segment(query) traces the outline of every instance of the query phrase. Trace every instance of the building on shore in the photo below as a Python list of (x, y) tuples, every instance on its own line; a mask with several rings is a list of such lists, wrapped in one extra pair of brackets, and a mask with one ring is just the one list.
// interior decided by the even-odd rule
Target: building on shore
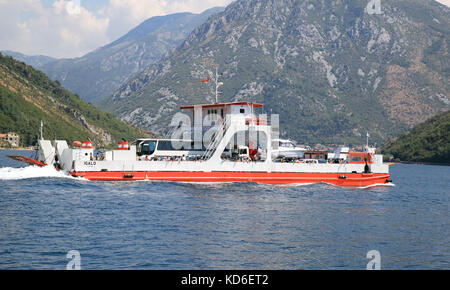
[(0, 140), (2, 140), (7, 142), (13, 147), (19, 147), (20, 145), (20, 137), (17, 133), (11, 132), (10, 132), (6, 134), (0, 134)]

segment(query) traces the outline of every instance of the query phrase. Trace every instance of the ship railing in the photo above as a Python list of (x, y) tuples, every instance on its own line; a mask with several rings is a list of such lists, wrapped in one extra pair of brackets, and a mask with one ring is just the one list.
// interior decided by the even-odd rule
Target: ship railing
[(201, 159), (204, 160), (206, 160), (210, 158), (214, 153), (216, 148), (223, 137), (224, 132), (226, 129), (226, 121), (224, 120), (225, 121), (221, 123), (216, 130), (214, 134), (213, 140), (208, 146)]
[(202, 156), (201, 160), (206, 160), (210, 158), (214, 153), (217, 147), (220, 143), (225, 135), (229, 127), (230, 122), (226, 119), (217, 127), (217, 129), (214, 135), (213, 140), (208, 146), (206, 150)]

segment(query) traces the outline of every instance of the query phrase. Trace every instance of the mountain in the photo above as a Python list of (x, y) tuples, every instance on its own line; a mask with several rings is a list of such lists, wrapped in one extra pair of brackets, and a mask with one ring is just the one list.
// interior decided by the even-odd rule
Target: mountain
[(85, 100), (97, 105), (105, 97), (110, 95), (124, 82), (152, 63), (158, 61), (167, 53), (179, 45), (194, 28), (207, 20), (212, 14), (222, 11), (224, 8), (212, 8), (200, 14), (183, 13), (154, 17), (147, 20), (121, 38), (82, 57), (71, 59), (64, 59), (46, 63), (38, 67), (52, 79), (60, 81), (63, 86), (80, 95)]
[(20, 53), (6, 50), (0, 52), (4, 54), (12, 57), (17, 60), (21, 61), (36, 68), (42, 67), (42, 66), (46, 64), (57, 60), (57, 59), (47, 56), (40, 55), (30, 56)]
[(178, 109), (179, 105), (213, 102), (213, 86), (202, 84), (201, 80), (212, 76), (217, 66), (224, 75), (221, 79), (224, 83), (221, 101), (249, 100), (264, 103), (266, 112), (280, 115), (280, 133), (303, 143), (352, 144), (363, 144), (367, 130), (372, 135), (372, 141), (380, 143), (449, 108), (450, 104), (449, 58), (448, 53), (450, 33), (449, 8), (432, 0), (382, 0), (382, 14), (367, 14), (367, 0), (237, 0), (194, 30), (178, 48), (164, 59), (148, 67), (121, 87), (103, 103), (107, 109), (126, 121), (165, 134), (171, 117)]
[(14, 132), (19, 133), (23, 145), (28, 146), (36, 144), (39, 130), (40, 119), (44, 121), (44, 137), (51, 139), (56, 138), (70, 141), (91, 139), (98, 146), (104, 146), (115, 143), (123, 137), (129, 139), (142, 136), (149, 135), (147, 132), (127, 124), (115, 118), (110, 114), (102, 112), (92, 105), (85, 102), (75, 95), (66, 90), (56, 81), (50, 80), (45, 74), (22, 62), (17, 61), (11, 57), (0, 54), (0, 133)]
[(439, 163), (450, 164), (450, 110), (430, 119), (423, 123), (417, 126), (412, 130), (388, 142), (382, 149), (383, 153), (391, 155), (395, 159), (399, 159), (402, 161)]

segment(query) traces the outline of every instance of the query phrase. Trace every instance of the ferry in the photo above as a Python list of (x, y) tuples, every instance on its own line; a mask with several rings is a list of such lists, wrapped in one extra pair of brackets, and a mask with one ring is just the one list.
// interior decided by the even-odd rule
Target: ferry
[[(355, 152), (347, 148), (339, 148), (332, 152), (313, 150), (309, 148), (296, 147), (294, 143), (286, 144), (289, 140), (280, 140), (272, 126), (273, 120), (262, 114), (263, 104), (251, 102), (236, 102), (204, 104), (180, 107), (187, 119), (182, 125), (178, 126), (179, 136), (166, 139), (140, 139), (134, 142), (120, 141), (116, 150), (97, 151), (90, 141), (74, 142), (70, 147), (66, 140), (44, 140), (42, 134), (38, 141), (39, 153), (36, 159), (13, 155), (14, 159), (38, 166), (55, 166), (73, 176), (98, 181), (159, 181), (215, 183), (246, 182), (270, 184), (290, 184), (325, 183), (340, 186), (365, 187), (391, 184), (389, 165), (383, 162), (383, 156), (376, 153), (374, 148), (368, 146), (361, 152)], [(185, 132), (189, 132), (189, 138), (181, 138)], [(287, 150), (286, 146), (291, 147), (292, 151)]]

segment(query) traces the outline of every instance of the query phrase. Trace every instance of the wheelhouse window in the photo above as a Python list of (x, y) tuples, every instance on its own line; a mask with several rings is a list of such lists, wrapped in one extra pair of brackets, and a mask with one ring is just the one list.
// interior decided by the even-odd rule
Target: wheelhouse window
[(217, 109), (212, 109), (207, 111), (208, 120), (211, 121), (217, 121), (217, 117), (218, 111)]

